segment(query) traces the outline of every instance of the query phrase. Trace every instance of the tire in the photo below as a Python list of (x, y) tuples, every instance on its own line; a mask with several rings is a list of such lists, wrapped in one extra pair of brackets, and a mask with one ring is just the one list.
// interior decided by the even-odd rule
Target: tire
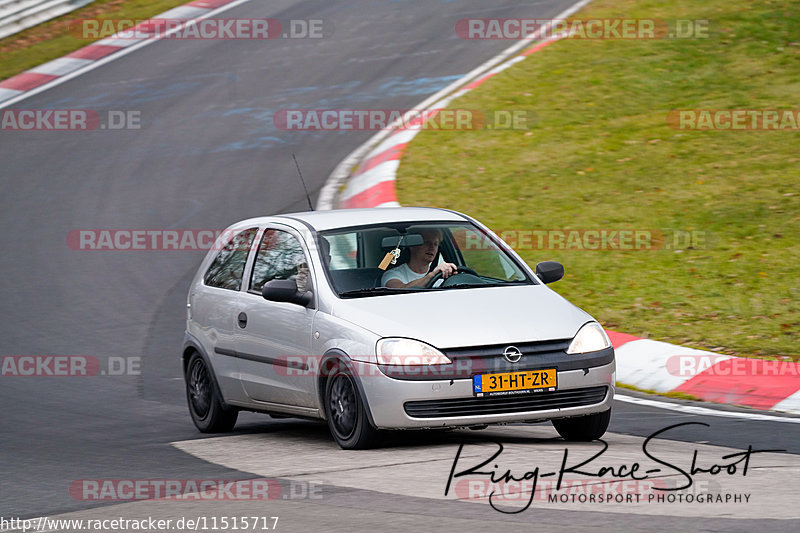
[(601, 438), (607, 430), (611, 416), (611, 409), (594, 414), (571, 418), (554, 420), (552, 422), (557, 432), (567, 441), (586, 442), (595, 440)]
[(238, 417), (238, 409), (224, 406), (222, 402), (210, 369), (203, 358), (196, 352), (191, 357), (187, 366), (185, 377), (187, 400), (190, 414), (195, 425), (200, 432), (211, 433), (230, 432), (234, 427)]
[(376, 446), (380, 439), (379, 432), (370, 422), (354, 376), (350, 370), (340, 363), (332, 369), (326, 381), (324, 402), (327, 421), (330, 432), (334, 439), (341, 448), (346, 450), (355, 449), (366, 449)]

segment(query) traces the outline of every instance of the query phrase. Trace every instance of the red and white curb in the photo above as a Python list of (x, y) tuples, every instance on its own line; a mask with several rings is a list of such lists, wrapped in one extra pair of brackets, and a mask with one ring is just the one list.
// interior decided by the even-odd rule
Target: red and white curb
[[(678, 392), (693, 396), (705, 401), (750, 407), (757, 409), (800, 414), (800, 363), (734, 357), (608, 331), (616, 352), (618, 383), (661, 393)], [(396, 177), (401, 158), (408, 145), (422, 128), (419, 124), (408, 126), (410, 114), (378, 133), (343, 160), (329, 177), (321, 192), (317, 209), (399, 206), (395, 190)], [(443, 109), (454, 99), (481, 85), (501, 71), (552, 44), (556, 39), (545, 40), (518, 54), (519, 50), (531, 42), (535, 36), (530, 36), (418, 105), (412, 113)], [(584, 0), (554, 18), (566, 18), (590, 1)]]
[[(142, 47), (157, 41), (178, 31), (186, 25), (177, 27), (171, 31), (157, 34), (149, 20), (134, 27), (136, 38), (123, 38), (116, 34), (88, 45), (57, 59), (48, 62), (0, 82), (0, 108), (6, 107), (26, 98), (55, 86)], [(163, 19), (184, 20), (188, 23), (210, 17), (250, 0), (195, 0), (184, 5), (173, 8), (151, 19)]]
[(800, 364), (792, 362), (730, 356), (637, 337), (617, 332), (607, 331), (617, 354), (617, 382), (662, 393), (675, 392), (687, 394), (709, 402), (746, 406), (751, 408), (800, 414)]
[[(408, 145), (423, 127), (424, 121), (407, 121), (408, 114), (402, 122), (406, 125), (393, 129), (389, 129), (385, 139), (380, 142), (366, 154), (356, 168), (351, 172), (344, 188), (338, 195), (336, 207), (343, 208), (368, 207), (386, 207), (399, 206), (395, 192), (395, 179), (401, 156)], [(518, 56), (491, 69), (478, 79), (430, 105), (426, 110), (436, 110), (446, 108), (450, 102), (482, 84), (493, 76), (525, 58), (524, 56)], [(428, 120), (435, 117), (435, 113), (426, 117)]]

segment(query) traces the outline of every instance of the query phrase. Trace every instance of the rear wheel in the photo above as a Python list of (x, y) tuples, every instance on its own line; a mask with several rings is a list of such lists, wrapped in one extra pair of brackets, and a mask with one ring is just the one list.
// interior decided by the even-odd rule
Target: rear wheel
[(566, 419), (552, 420), (553, 425), (559, 434), (566, 440), (571, 441), (585, 442), (598, 439), (603, 436), (607, 429), (611, 418), (611, 409), (599, 413)]
[(205, 361), (199, 354), (195, 353), (191, 358), (188, 364), (185, 377), (187, 398), (190, 413), (195, 426), (202, 432), (207, 433), (228, 432), (232, 430), (238, 418), (238, 409), (225, 407), (222, 403), (220, 395), (216, 388), (211, 372)]
[(379, 440), (379, 431), (370, 424), (365, 406), (352, 373), (342, 363), (335, 367), (326, 381), (325, 396), (325, 406), (328, 425), (333, 438), (342, 449), (367, 449), (377, 444)]

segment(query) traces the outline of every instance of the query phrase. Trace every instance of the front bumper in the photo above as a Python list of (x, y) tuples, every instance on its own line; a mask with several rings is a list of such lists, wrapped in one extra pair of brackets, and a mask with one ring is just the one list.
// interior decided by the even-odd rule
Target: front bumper
[[(580, 405), (564, 407), (571, 402), (539, 402), (538, 406), (531, 405), (531, 410), (517, 410), (505, 413), (500, 406), (496, 412), (487, 413), (486, 404), (483, 398), (474, 398), (472, 379), (454, 379), (417, 381), (394, 379), (377, 370), (361, 377), (362, 390), (369, 407), (373, 423), (380, 429), (396, 429), (457, 427), (526, 421), (531, 422), (597, 413), (611, 408), (614, 393), (615, 361), (601, 366), (558, 372), (558, 389), (555, 393), (542, 392), (524, 396), (531, 400), (546, 400), (546, 396), (567, 393), (573, 398), (584, 398)], [(465, 400), (463, 409), (457, 409), (457, 416), (439, 416), (435, 408), (436, 404), (446, 405), (457, 399)], [(435, 407), (424, 412), (415, 408), (419, 406)], [(606, 387), (605, 394), (597, 394), (598, 387)], [(406, 404), (412, 407), (409, 411), (419, 416), (408, 415)], [(521, 396), (505, 397), (518, 401)], [(495, 398), (484, 399), (490, 401), (503, 402)], [(587, 389), (594, 389), (594, 393), (590, 395)], [(474, 410), (470, 406), (481, 407)]]

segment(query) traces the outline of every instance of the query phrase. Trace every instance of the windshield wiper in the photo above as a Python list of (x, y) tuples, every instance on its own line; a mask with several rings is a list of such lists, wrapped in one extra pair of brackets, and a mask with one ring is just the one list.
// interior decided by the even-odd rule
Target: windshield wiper
[(459, 283), (457, 284), (453, 284), (445, 286), (439, 287), (440, 289), (463, 288), (476, 288), (481, 287), (496, 286), (496, 284), (488, 283)]
[(481, 278), (502, 284), (517, 283), (523, 283), (526, 281), (517, 279), (511, 280), (491, 277), (489, 276), (483, 276), (482, 274)]
[(496, 280), (499, 282), (481, 283), (460, 283), (444, 286), (438, 287), (441, 289), (447, 289), (456, 288), (458, 289), (467, 288), (496, 287), (501, 286), (505, 286), (511, 284), (522, 284), (518, 281)]
[(376, 287), (372, 288), (364, 288), (343, 292), (338, 295), (342, 297), (354, 297), (376, 295), (380, 295), (404, 293), (427, 291), (431, 289), (419, 288), (404, 289), (385, 287)]

